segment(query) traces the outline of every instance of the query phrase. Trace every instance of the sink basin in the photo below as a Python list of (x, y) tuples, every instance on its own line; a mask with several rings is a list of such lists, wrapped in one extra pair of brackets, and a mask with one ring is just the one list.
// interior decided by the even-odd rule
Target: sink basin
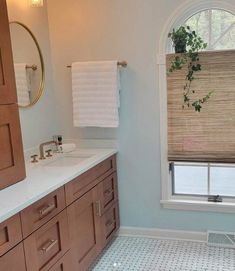
[(66, 167), (75, 166), (79, 164), (85, 160), (91, 157), (93, 155), (81, 155), (77, 156), (64, 156), (57, 159), (53, 161), (52, 161), (45, 165), (45, 166), (50, 167)]

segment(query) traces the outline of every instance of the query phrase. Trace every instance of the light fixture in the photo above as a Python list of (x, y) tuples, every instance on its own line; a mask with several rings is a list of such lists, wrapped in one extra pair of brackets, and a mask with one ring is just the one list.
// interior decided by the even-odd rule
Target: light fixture
[(43, 5), (43, 0), (29, 0), (29, 2), (30, 6), (35, 7), (42, 7)]

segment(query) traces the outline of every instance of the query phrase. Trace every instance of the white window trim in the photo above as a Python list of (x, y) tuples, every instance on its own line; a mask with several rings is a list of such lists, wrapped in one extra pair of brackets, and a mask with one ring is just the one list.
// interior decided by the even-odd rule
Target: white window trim
[(179, 6), (168, 20), (162, 32), (159, 45), (159, 52), (157, 58), (159, 85), (160, 115), (160, 137), (161, 159), (161, 189), (162, 193), (161, 196), (161, 203), (164, 208), (182, 210), (207, 211), (229, 213), (235, 213), (235, 202), (230, 199), (224, 199), (224, 203), (216, 203), (208, 202), (203, 198), (184, 196), (180, 196), (172, 195), (172, 185), (169, 170), (169, 166), (167, 154), (167, 101), (166, 64), (165, 59), (166, 53), (170, 52), (170, 49), (168, 39), (168, 34), (172, 28), (181, 25), (190, 17), (194, 14), (203, 10), (211, 8), (216, 9), (222, 9), (231, 13), (235, 14), (235, 6), (226, 1), (199, 0), (199, 1), (190, 0)]

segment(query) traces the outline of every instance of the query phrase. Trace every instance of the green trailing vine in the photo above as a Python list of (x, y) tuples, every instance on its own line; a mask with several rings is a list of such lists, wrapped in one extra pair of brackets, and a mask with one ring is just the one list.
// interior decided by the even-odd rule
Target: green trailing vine
[(193, 100), (192, 95), (197, 91), (192, 88), (192, 83), (195, 78), (195, 73), (199, 72), (202, 68), (199, 57), (199, 52), (207, 47), (207, 45), (202, 39), (202, 38), (197, 35), (195, 31), (191, 31), (190, 26), (182, 26), (177, 30), (173, 29), (173, 33), (169, 33), (168, 37), (171, 38), (177, 54), (175, 55), (168, 72), (171, 73), (177, 70), (181, 70), (187, 63), (187, 69), (188, 71), (186, 76), (185, 81), (183, 96), (183, 109), (186, 105), (188, 107), (193, 106), (196, 112), (200, 112), (203, 104), (211, 97), (212, 91), (203, 97), (202, 97), (197, 100)]

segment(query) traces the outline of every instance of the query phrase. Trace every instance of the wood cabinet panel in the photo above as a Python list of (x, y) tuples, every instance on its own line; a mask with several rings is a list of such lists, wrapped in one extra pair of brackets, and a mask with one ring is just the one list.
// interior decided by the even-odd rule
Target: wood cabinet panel
[(116, 156), (112, 156), (99, 164), (93, 168), (84, 173), (69, 183), (65, 185), (66, 199), (67, 206), (73, 202), (95, 186), (96, 185), (105, 178), (111, 174), (115, 171), (116, 171)]
[(102, 244), (102, 248), (104, 248), (112, 239), (115, 235), (120, 226), (119, 211), (118, 201), (112, 207), (108, 209), (104, 215), (102, 217), (101, 228)]
[(65, 198), (64, 187), (62, 187), (40, 200), (30, 206), (22, 211), (21, 213), (22, 229), (24, 238), (26, 237), (41, 226), (43, 225), (60, 212), (65, 208)]
[(25, 261), (24, 257), (23, 244), (21, 243), (16, 247), (0, 258), (0, 270), (3, 271), (26, 271)]
[(77, 267), (76, 264), (75, 260), (73, 259), (71, 251), (70, 251), (64, 255), (50, 270), (51, 271), (79, 271), (75, 268)]
[(52, 219), (50, 221), (35, 232), (26, 239), (25, 238), (24, 242), (26, 261), (27, 270), (34, 271), (45, 271), (50, 269), (69, 249), (69, 237), (68, 228), (67, 213), (65, 209), (64, 211)]
[(7, 104), (16, 103), (17, 101), (14, 70), (13, 63), (10, 34), (8, 19), (7, 9), (6, 2), (5, 0), (1, 0), (0, 3), (0, 34), (1, 32), (0, 39), (0, 104)]
[(77, 270), (82, 271), (86, 270), (93, 260), (96, 258), (100, 251), (101, 245), (100, 219), (96, 213), (93, 194), (93, 191), (91, 190), (78, 200), (68, 207), (68, 217), (70, 230), (71, 244), (72, 251), (74, 259), (76, 259), (77, 266)]
[(0, 154), (1, 152), (0, 159), (0, 190), (17, 182), (24, 179), (26, 174), (25, 175), (25, 170), (23, 150), (21, 133), (19, 116), (18, 107), (15, 103), (11, 105), (0, 105)]
[(21, 241), (22, 241), (22, 235), (21, 226), (20, 217), (18, 214), (0, 224), (0, 256), (1, 256), (11, 249), (11, 248), (15, 246)]
[(98, 206), (97, 206), (100, 216), (104, 214), (118, 199), (118, 195), (117, 178), (117, 173), (115, 172), (109, 176), (102, 181), (102, 182), (98, 184), (97, 189), (96, 202)]

